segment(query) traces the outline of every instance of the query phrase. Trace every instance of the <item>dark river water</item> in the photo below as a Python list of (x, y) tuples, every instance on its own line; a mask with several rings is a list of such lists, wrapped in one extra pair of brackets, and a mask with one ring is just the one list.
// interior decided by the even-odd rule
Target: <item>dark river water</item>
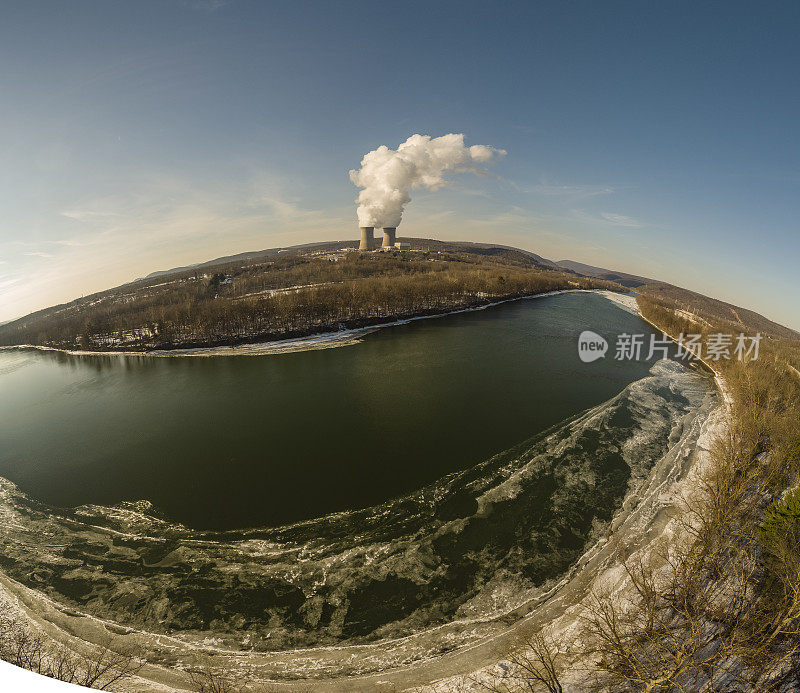
[[(338, 511), (370, 507), (418, 489), (450, 473), (466, 469), (620, 393), (629, 384), (646, 376), (654, 362), (614, 360), (614, 339), (621, 332), (651, 334), (653, 330), (638, 317), (596, 294), (568, 294), (504, 304), (490, 309), (415, 322), (370, 333), (357, 345), (279, 355), (163, 358), (128, 356), (70, 356), (54, 352), (0, 351), (0, 473), (35, 498), (59, 507), (90, 503), (111, 505), (124, 500), (148, 499), (164, 516), (202, 530), (279, 526)], [(586, 328), (606, 336), (611, 343), (608, 357), (587, 365), (578, 360), (577, 337)]]

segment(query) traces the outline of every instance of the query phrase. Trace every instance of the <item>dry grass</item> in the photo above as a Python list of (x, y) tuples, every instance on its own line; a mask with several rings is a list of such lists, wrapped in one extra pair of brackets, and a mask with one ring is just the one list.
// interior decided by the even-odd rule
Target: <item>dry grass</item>
[[(790, 517), (778, 538), (766, 542), (761, 528), (767, 510), (788, 487), (798, 484), (800, 427), (800, 381), (790, 376), (787, 365), (798, 354), (794, 344), (768, 338), (763, 341), (758, 361), (719, 360), (715, 365), (723, 375), (732, 396), (731, 424), (726, 435), (715, 442), (712, 465), (682, 516), (686, 543), (663, 556), (658, 565), (627, 565), (626, 569), (636, 596), (625, 605), (611, 595), (595, 596), (587, 624), (598, 652), (606, 683), (612, 688), (655, 691), (696, 690), (703, 684), (710, 690), (780, 690), (794, 682), (800, 659), (800, 538), (800, 529)], [(642, 314), (673, 336), (698, 330), (664, 303), (640, 297)], [(710, 320), (709, 333), (726, 329)]]
[[(599, 592), (590, 597), (583, 619), (582, 641), (587, 643), (578, 657), (585, 662), (594, 662), (594, 676), (585, 677), (584, 690), (637, 691), (794, 691), (800, 679), (800, 494), (786, 496), (800, 481), (800, 343), (769, 336), (762, 341), (758, 361), (721, 360), (714, 363), (724, 378), (732, 398), (730, 427), (711, 449), (712, 465), (682, 508), (680, 539), (623, 565), (631, 590)], [(547, 642), (541, 634), (529, 642), (520, 643), (506, 655), (512, 672), (490, 688), (499, 691), (558, 691), (559, 653), (565, 643)], [(679, 305), (642, 296), (638, 298), (643, 315), (675, 338), (682, 334), (702, 333), (731, 332), (731, 326), (701, 313), (699, 323), (675, 312)]]

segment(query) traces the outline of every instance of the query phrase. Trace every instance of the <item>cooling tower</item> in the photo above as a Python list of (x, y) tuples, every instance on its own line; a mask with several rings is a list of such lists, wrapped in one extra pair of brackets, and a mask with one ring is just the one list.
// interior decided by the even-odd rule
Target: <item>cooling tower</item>
[(382, 248), (389, 248), (394, 246), (396, 241), (396, 227), (383, 227), (383, 237)]
[(360, 227), (361, 237), (359, 250), (373, 250), (375, 246), (374, 235), (374, 227)]

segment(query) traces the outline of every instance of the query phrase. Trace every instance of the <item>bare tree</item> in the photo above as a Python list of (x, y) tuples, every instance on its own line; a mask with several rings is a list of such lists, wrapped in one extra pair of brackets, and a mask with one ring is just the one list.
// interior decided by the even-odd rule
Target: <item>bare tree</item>
[(109, 635), (107, 639), (99, 644), (86, 646), (79, 651), (73, 651), (61, 643), (51, 640), (22, 621), (20, 617), (14, 614), (6, 604), (0, 607), (0, 658), (22, 668), (59, 680), (101, 690), (110, 690), (112, 686), (137, 674), (145, 664), (138, 647), (117, 641)]
[(216, 665), (209, 659), (201, 659), (189, 672), (191, 682), (195, 693), (243, 693), (246, 689), (244, 683), (237, 678), (232, 672), (220, 665)]
[(549, 693), (562, 693), (562, 686), (559, 679), (563, 657), (556, 643), (541, 631), (517, 638), (509, 650), (503, 655), (504, 663), (504, 674), (494, 680), (487, 682), (479, 682), (481, 686), (494, 693), (534, 693), (545, 690)]

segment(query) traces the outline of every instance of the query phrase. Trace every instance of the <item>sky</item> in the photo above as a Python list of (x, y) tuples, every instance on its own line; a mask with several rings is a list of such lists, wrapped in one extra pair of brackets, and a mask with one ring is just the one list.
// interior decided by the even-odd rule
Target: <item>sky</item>
[(507, 151), (486, 176), (459, 175), (444, 189), (413, 191), (397, 235), (504, 243), (556, 260), (569, 259), (664, 280), (755, 310), (800, 330), (800, 138), (797, 131), (800, 113), (800, 2), (436, 2), (251, 2), (243, 0), (21, 1), (4, 3), (0, 38), (0, 322), (158, 271), (239, 252), (314, 241), (357, 239), (356, 189), (348, 176), (366, 153), (383, 144), (395, 148), (413, 134), (464, 133), (466, 145), (481, 144)]

